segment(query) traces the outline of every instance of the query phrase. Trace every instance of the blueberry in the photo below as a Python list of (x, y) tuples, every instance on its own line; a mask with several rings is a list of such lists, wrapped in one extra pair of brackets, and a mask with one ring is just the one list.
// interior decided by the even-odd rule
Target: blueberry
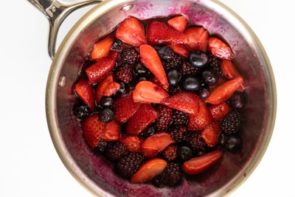
[(87, 106), (82, 103), (76, 103), (73, 108), (73, 112), (76, 117), (81, 120), (85, 119), (86, 117), (90, 115), (91, 112), (88, 106)]
[(177, 85), (181, 78), (181, 77), (180, 73), (176, 70), (175, 69), (168, 72), (168, 78), (170, 85), (174, 86)]
[(208, 89), (206, 88), (202, 88), (199, 92), (199, 96), (203, 99), (207, 98), (208, 97), (210, 93)]
[(168, 60), (172, 59), (174, 54), (173, 50), (170, 48), (166, 46), (162, 47), (158, 50), (159, 55), (161, 58), (162, 59), (167, 61)]
[(237, 109), (241, 109), (244, 108), (246, 101), (245, 94), (243, 93), (237, 92), (229, 99), (228, 103), (229, 101), (230, 106)]
[(241, 149), (242, 141), (240, 137), (235, 135), (231, 135), (233, 136), (229, 136), (226, 140), (224, 144), (224, 146), (229, 152), (233, 152), (234, 153), (240, 150)]
[(106, 123), (109, 122), (114, 119), (114, 113), (110, 108), (106, 108), (102, 110), (99, 114), (99, 115), (101, 121)]
[(208, 71), (204, 71), (202, 74), (202, 76), (206, 84), (210, 86), (215, 85), (217, 83), (218, 79), (216, 75), (215, 73), (214, 75), (214, 72), (207, 70)]
[(122, 52), (123, 48), (123, 44), (122, 41), (118, 40), (116, 40), (113, 44), (111, 48), (111, 50), (118, 52)]
[(183, 85), (183, 89), (189, 91), (198, 91), (200, 88), (200, 83), (198, 79), (193, 77), (189, 77), (185, 79), (184, 78)]
[(103, 97), (101, 101), (102, 102), (100, 102), (103, 107), (111, 107), (113, 103), (113, 98), (111, 97)]
[(148, 73), (149, 72), (145, 66), (140, 63), (138, 63), (134, 68), (134, 73), (142, 76)]
[(191, 64), (196, 67), (203, 67), (207, 64), (208, 60), (208, 57), (206, 53), (200, 52), (194, 52), (190, 54), (189, 59)]
[(120, 89), (118, 91), (119, 94), (126, 94), (128, 92), (127, 89), (127, 85), (126, 87), (125, 83), (121, 82), (120, 85)]
[(182, 161), (186, 161), (190, 159), (191, 157), (192, 159), (193, 154), (191, 149), (189, 147), (185, 146), (181, 146), (178, 150), (178, 156)]
[(154, 134), (155, 134), (156, 130), (155, 126), (153, 125), (149, 127), (139, 134), (139, 137), (144, 139)]

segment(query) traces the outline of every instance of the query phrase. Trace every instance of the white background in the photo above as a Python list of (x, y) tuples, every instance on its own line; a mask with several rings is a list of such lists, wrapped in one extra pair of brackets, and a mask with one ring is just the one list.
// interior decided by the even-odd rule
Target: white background
[[(47, 56), (47, 43), (48, 25), (46, 19), (25, 0), (7, 0), (1, 1), (0, 12), (0, 68), (0, 192), (0, 196), (28, 196), (32, 197), (45, 196), (92, 196), (89, 192), (85, 189), (70, 175), (61, 162), (54, 149), (47, 128), (45, 116), (45, 87), (51, 60)], [(295, 60), (294, 38), (295, 34), (295, 3), (291, 0), (267, 0), (263, 1), (251, 0), (223, 0), (223, 2), (233, 9), (244, 18), (255, 31), (265, 47), (272, 62), (277, 82), (278, 96), (278, 110), (275, 130), (271, 143), (263, 160), (253, 174), (244, 184), (231, 194), (231, 196), (295, 196), (294, 184), (295, 170), (294, 152), (295, 134), (293, 125), (294, 119), (294, 98)], [(78, 12), (69, 19), (62, 31), (62, 36), (66, 31), (82, 13)]]

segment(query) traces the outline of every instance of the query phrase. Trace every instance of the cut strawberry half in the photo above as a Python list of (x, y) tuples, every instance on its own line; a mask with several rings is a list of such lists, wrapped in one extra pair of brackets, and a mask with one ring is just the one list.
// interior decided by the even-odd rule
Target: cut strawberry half
[(224, 102), (218, 105), (213, 105), (209, 107), (211, 113), (214, 120), (219, 121), (223, 120), (223, 118), (227, 115), (230, 110), (230, 108), (227, 103)]
[(209, 49), (212, 54), (217, 57), (222, 59), (231, 60), (234, 58), (234, 55), (232, 50), (229, 45), (220, 39), (215, 37), (211, 37), (210, 39), (209, 37)]
[(192, 131), (198, 130), (202, 130), (206, 128), (212, 121), (212, 116), (210, 112), (205, 103), (201, 100), (199, 102), (199, 111), (195, 114), (191, 114), (189, 117), (189, 122), (188, 126), (189, 130), (194, 130)]
[(176, 53), (182, 56), (187, 58), (189, 56), (189, 52), (187, 48), (183, 45), (179, 44), (170, 44), (169, 47)]
[(213, 90), (209, 96), (208, 98), (207, 96), (206, 102), (215, 105), (217, 105), (229, 99), (233, 94), (236, 91), (243, 85), (243, 79), (240, 77), (236, 77), (238, 78), (233, 79), (222, 84)]
[(124, 95), (118, 98), (114, 103), (115, 119), (121, 123), (124, 123), (128, 121), (137, 111), (141, 105), (141, 104), (133, 102), (132, 94), (127, 94), (129, 95)]
[(207, 51), (209, 36), (209, 34), (207, 30), (201, 27), (194, 27), (187, 29), (185, 32), (185, 38), (184, 42), (188, 49), (189, 48), (191, 50), (200, 50), (205, 52)]
[(170, 26), (163, 22), (156, 21), (152, 21), (148, 26), (147, 31), (147, 38), (149, 43), (152, 44), (173, 44), (171, 43), (179, 44), (183, 44), (184, 40), (184, 34), (176, 30)]
[(188, 23), (187, 19), (183, 16), (178, 16), (174, 17), (169, 20), (168, 19), (168, 24), (172, 27), (178, 31), (183, 32), (186, 28)]
[(92, 149), (96, 148), (96, 147), (101, 140), (101, 135), (102, 137), (105, 127), (105, 123), (99, 120), (99, 119), (98, 115), (93, 115), (91, 116), (90, 116), (82, 122), (82, 124), (83, 136), (86, 142)]
[(156, 110), (149, 104), (142, 104), (141, 106), (135, 114), (128, 120), (126, 128), (127, 133), (131, 135), (137, 135), (140, 133), (147, 127), (152, 123), (156, 121), (158, 115), (157, 114)]
[(90, 83), (94, 84), (98, 82), (104, 78), (114, 67), (117, 59), (118, 57), (118, 53), (114, 52), (110, 52), (108, 56), (97, 60), (97, 62), (86, 69), (86, 73), (88, 77)]
[(152, 46), (144, 44), (146, 45), (140, 45), (140, 57), (142, 62), (155, 76), (160, 82), (162, 85), (164, 89), (168, 89), (169, 85), (165, 70), (164, 69), (160, 58), (157, 52)]
[(167, 163), (165, 160), (157, 158), (150, 160), (143, 164), (136, 173), (132, 176), (131, 181), (133, 183), (143, 183), (147, 182), (151, 180), (155, 177), (163, 172), (167, 165)]
[(101, 40), (95, 44), (93, 49), (91, 53), (91, 59), (94, 60), (102, 58), (108, 56), (109, 53), (113, 43), (113, 38), (109, 36), (107, 37), (102, 40)]
[(92, 88), (86, 80), (82, 80), (82, 79), (75, 84), (74, 89), (75, 92), (82, 100), (91, 110), (94, 110), (95, 106), (94, 99), (94, 93)]
[(163, 104), (173, 109), (174, 109), (190, 114), (197, 114), (199, 110), (199, 103), (201, 99), (195, 94), (188, 92), (181, 92), (174, 95), (163, 100), (162, 103)]
[(151, 158), (156, 156), (157, 154), (161, 152), (167, 147), (174, 142), (170, 134), (166, 133), (157, 133), (159, 134), (155, 134), (149, 137), (143, 142), (142, 147), (142, 151), (145, 157)]
[(133, 17), (128, 17), (130, 18), (125, 19), (119, 26), (116, 32), (116, 37), (120, 40), (127, 44), (137, 47), (147, 42), (146, 41), (146, 40), (144, 27), (142, 23), (137, 19)]
[(96, 90), (96, 102), (99, 103), (102, 97), (105, 96), (111, 96), (115, 94), (120, 88), (120, 84), (116, 82), (114, 82), (113, 75), (110, 75), (104, 79), (98, 86)]
[(222, 60), (221, 67), (224, 78), (225, 76), (228, 79), (232, 79), (237, 77), (241, 77), (240, 73), (236, 70), (235, 66), (231, 61), (227, 60)]
[(203, 172), (214, 165), (214, 164), (222, 158), (223, 152), (222, 152), (218, 150), (201, 156), (200, 157), (196, 157), (185, 162), (183, 164), (182, 168), (185, 173), (191, 175), (195, 175)]
[(213, 122), (205, 128), (202, 132), (202, 137), (207, 145), (210, 147), (215, 147), (217, 145), (221, 131), (218, 123), (214, 122)]
[(134, 102), (147, 103), (161, 103), (161, 101), (169, 96), (167, 92), (160, 87), (153, 83), (149, 81), (142, 81), (137, 84), (133, 93), (133, 98)]
[(106, 141), (116, 141), (120, 139), (120, 126), (116, 121), (112, 121), (108, 123), (107, 123), (104, 130), (102, 137), (103, 140)]
[(131, 152), (141, 152), (141, 146), (142, 142), (139, 137), (135, 136), (128, 136), (122, 139), (121, 140), (122, 143), (126, 145), (128, 150)]

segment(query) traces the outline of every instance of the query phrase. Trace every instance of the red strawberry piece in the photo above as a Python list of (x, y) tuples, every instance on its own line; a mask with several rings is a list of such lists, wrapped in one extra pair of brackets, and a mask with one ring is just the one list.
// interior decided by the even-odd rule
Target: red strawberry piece
[(108, 123), (107, 123), (103, 133), (102, 138), (105, 141), (116, 141), (120, 139), (120, 126), (116, 121), (112, 121)]
[(174, 95), (163, 100), (162, 104), (163, 104), (173, 109), (174, 109), (190, 114), (194, 114), (198, 113), (199, 109), (199, 104), (200, 98), (196, 95), (192, 93), (188, 92), (181, 92)]
[(109, 53), (113, 43), (113, 38), (109, 36), (101, 40), (96, 43), (95, 44), (93, 49), (91, 53), (91, 59), (93, 59), (93, 60), (102, 58), (108, 56)]
[(147, 182), (151, 180), (155, 177), (163, 172), (167, 165), (167, 163), (165, 160), (157, 158), (150, 160), (143, 164), (136, 173), (132, 176), (131, 181), (133, 183), (143, 183)]
[(103, 96), (111, 96), (117, 92), (120, 88), (120, 84), (116, 82), (114, 82), (113, 75), (110, 75), (104, 79), (98, 86), (96, 90), (96, 100), (98, 104)]
[(92, 110), (94, 110), (95, 105), (94, 100), (94, 93), (92, 88), (88, 83), (88, 82), (84, 80), (80, 80), (75, 84), (74, 89), (75, 93), (79, 96), (86, 105)]
[(218, 105), (213, 105), (209, 107), (211, 113), (214, 120), (219, 121), (223, 120), (223, 119), (230, 110), (230, 108), (227, 103), (224, 102)]
[(154, 44), (169, 44), (173, 43), (178, 44), (183, 44), (184, 40), (184, 34), (176, 30), (170, 26), (163, 22), (156, 21), (152, 21), (149, 25), (147, 29), (147, 38), (149, 43)]
[(189, 117), (189, 122), (188, 126), (189, 130), (202, 130), (208, 126), (211, 122), (212, 120), (212, 116), (210, 112), (205, 103), (201, 100), (199, 102), (199, 111), (195, 114), (191, 114)]
[(137, 135), (141, 132), (152, 123), (157, 119), (157, 113), (155, 109), (149, 104), (142, 104), (141, 106), (135, 114), (128, 120), (126, 128), (127, 133), (131, 135)]
[(97, 60), (97, 62), (86, 69), (86, 73), (88, 77), (90, 83), (94, 84), (98, 82), (104, 78), (114, 67), (117, 59), (118, 57), (118, 53), (114, 52), (111, 52), (108, 56)]
[(99, 120), (99, 118), (97, 114), (90, 116), (82, 122), (82, 124), (83, 136), (87, 144), (93, 149), (98, 145), (101, 140), (101, 135), (102, 137), (105, 127), (105, 123)]
[(193, 158), (183, 163), (182, 168), (185, 173), (191, 175), (195, 175), (203, 172), (213, 166), (216, 162), (220, 160), (224, 153), (218, 150), (217, 150), (201, 156)]
[(168, 19), (168, 24), (175, 29), (181, 32), (183, 32), (186, 28), (188, 23), (187, 19), (183, 16), (178, 16), (174, 17), (169, 20)]
[(116, 100), (114, 102), (115, 119), (121, 123), (125, 123), (126, 122), (136, 113), (139, 108), (141, 104), (133, 102), (132, 94), (127, 94), (129, 95), (124, 95), (120, 97)]
[(189, 56), (189, 52), (187, 48), (183, 45), (179, 44), (170, 44), (169, 47), (176, 53), (184, 57), (188, 57)]
[(121, 141), (122, 143), (126, 145), (128, 150), (131, 152), (140, 152), (141, 150), (141, 145), (142, 141), (136, 136), (128, 136), (124, 138)]
[(155, 76), (160, 82), (164, 88), (164, 89), (168, 89), (169, 85), (167, 77), (164, 69), (160, 58), (157, 52), (152, 46), (144, 44), (146, 45), (140, 45), (140, 57), (142, 62)]
[(133, 93), (133, 98), (134, 102), (147, 103), (160, 103), (161, 101), (169, 96), (167, 92), (157, 85), (149, 81), (142, 81), (137, 84)]
[(210, 147), (213, 147), (217, 145), (221, 131), (218, 123), (214, 122), (213, 122), (205, 128), (202, 132), (202, 137), (207, 145)]
[(146, 43), (146, 40), (144, 27), (142, 23), (137, 19), (133, 17), (130, 17), (126, 19), (121, 23), (116, 31), (116, 37), (120, 40), (127, 44), (138, 47), (139, 46), (142, 44)]
[(213, 90), (209, 96), (208, 98), (207, 96), (206, 102), (215, 105), (217, 105), (229, 99), (233, 94), (236, 91), (243, 85), (243, 79), (240, 77), (236, 77), (238, 78), (233, 79), (222, 84)]
[(238, 77), (240, 77), (241, 76), (239, 72), (237, 71), (235, 66), (231, 61), (227, 60), (222, 60), (221, 67), (223, 75), (228, 79), (232, 79)]
[(230, 60), (234, 58), (234, 55), (232, 50), (229, 45), (220, 39), (215, 37), (211, 37), (210, 39), (209, 37), (209, 49), (211, 53), (215, 56), (219, 58), (224, 59)]
[(194, 27), (187, 29), (185, 32), (185, 38), (184, 42), (187, 47), (191, 50), (200, 50), (205, 52), (207, 51), (209, 36), (209, 34), (207, 30), (201, 27)]
[(142, 144), (142, 151), (145, 157), (151, 158), (156, 156), (157, 154), (161, 152), (167, 147), (174, 142), (170, 134), (166, 133), (157, 133), (159, 134), (155, 134), (147, 138)]

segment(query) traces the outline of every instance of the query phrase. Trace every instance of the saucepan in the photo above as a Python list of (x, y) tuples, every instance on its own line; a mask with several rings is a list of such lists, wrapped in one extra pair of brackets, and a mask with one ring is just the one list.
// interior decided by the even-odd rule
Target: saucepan
[[(58, 153), (65, 166), (78, 181), (96, 195), (101, 196), (203, 196), (207, 195), (218, 196), (224, 195), (231, 191), (247, 178), (255, 168), (263, 156), (271, 137), (275, 121), (276, 107), (276, 92), (274, 78), (270, 62), (262, 45), (248, 25), (235, 13), (220, 2), (213, 0), (107, 0), (85, 0), (66, 2), (62, 2), (58, 0), (28, 0), (46, 15), (50, 23), (50, 28), (48, 49), (52, 62), (51, 69), (49, 74), (46, 95), (46, 108), (48, 125), (53, 142)], [(111, 165), (103, 158), (95, 156), (87, 147), (82, 137), (80, 127), (73, 114), (72, 110), (75, 98), (72, 90), (72, 86), (81, 70), (85, 58), (89, 53), (94, 43), (101, 37), (109, 33), (122, 21), (127, 17), (131, 15), (143, 20), (156, 17), (169, 16), (179, 14), (185, 15), (191, 23), (203, 26), (212, 34), (219, 35), (228, 41), (236, 56), (235, 60), (247, 83), (246, 91), (248, 96), (243, 136), (244, 143), (241, 152), (237, 154), (226, 153), (219, 167), (206, 176), (201, 177), (195, 180), (186, 180), (177, 188), (156, 188), (150, 185), (139, 185), (130, 183), (120, 178), (113, 173)], [(67, 34), (56, 51), (55, 45), (57, 32), (61, 23), (70, 13), (76, 9), (90, 4), (97, 4), (76, 23)]]

